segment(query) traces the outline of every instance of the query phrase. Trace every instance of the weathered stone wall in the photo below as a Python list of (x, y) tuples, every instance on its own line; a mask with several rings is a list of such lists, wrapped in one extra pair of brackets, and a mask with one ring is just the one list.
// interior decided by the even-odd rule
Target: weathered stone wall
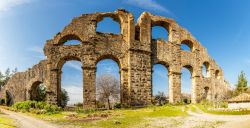
[(46, 76), (46, 68), (47, 62), (46, 60), (42, 60), (39, 64), (35, 65), (31, 68), (24, 72), (20, 72), (13, 75), (12, 77), (1, 91), (0, 93), (0, 97), (5, 97), (6, 93), (4, 92), (8, 91), (12, 94), (14, 102), (22, 101), (31, 99), (30, 98), (30, 93), (32, 90), (32, 86), (34, 86), (34, 83), (38, 82), (43, 83), (45, 83), (47, 77)]
[[(15, 102), (29, 99), (29, 91), (34, 81), (42, 81), (47, 87), (47, 102), (55, 104), (60, 102), (61, 74), (62, 66), (66, 61), (73, 60), (81, 61), (83, 72), (83, 95), (85, 107), (95, 107), (96, 95), (95, 78), (96, 80), (96, 65), (100, 60), (109, 58), (114, 60), (119, 64), (121, 79), (121, 102), (125, 105), (146, 105), (151, 104), (152, 96), (152, 68), (154, 64), (161, 64), (167, 67), (169, 72), (169, 94), (170, 102), (175, 103), (180, 101), (181, 97), (181, 70), (183, 67), (188, 68), (192, 75), (192, 102), (195, 103), (201, 101), (205, 86), (209, 90), (207, 99), (214, 100), (215, 95), (221, 95), (227, 88), (223, 75), (223, 71), (208, 54), (206, 49), (185, 29), (179, 26), (174, 20), (167, 18), (153, 15), (145, 11), (139, 18), (137, 24), (134, 23), (133, 15), (125, 10), (120, 9), (114, 12), (87, 14), (81, 16), (73, 19), (71, 23), (67, 26), (51, 40), (48, 40), (44, 48), (44, 52), (47, 58), (31, 69), (23, 73), (18, 73), (12, 77), (6, 86), (5, 90), (9, 90), (14, 96)], [(120, 34), (104, 33), (96, 32), (97, 24), (106, 17), (109, 17), (120, 24), (121, 31)], [(159, 40), (152, 40), (151, 33), (151, 28), (155, 26), (161, 26), (167, 30), (169, 39), (167, 41)], [(81, 43), (77, 45), (63, 45), (70, 40), (79, 40)], [(202, 66), (205, 62), (207, 66), (207, 77), (202, 77)], [(180, 47), (183, 42), (190, 47), (191, 51), (183, 51)]]

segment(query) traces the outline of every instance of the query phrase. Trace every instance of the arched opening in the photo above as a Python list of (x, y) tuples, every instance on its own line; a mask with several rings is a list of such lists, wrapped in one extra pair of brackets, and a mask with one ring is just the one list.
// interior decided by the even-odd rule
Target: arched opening
[(60, 105), (61, 106), (63, 107), (68, 106), (82, 107), (83, 105), (84, 100), (83, 97), (83, 78), (82, 69), (82, 65), (80, 61), (72, 60), (68, 60), (70, 61), (66, 61), (62, 66), (61, 71), (61, 83), (58, 88), (58, 91), (61, 93), (58, 93)]
[(190, 66), (184, 66), (181, 70), (181, 99), (184, 103), (189, 104), (191, 103), (192, 95), (192, 76), (193, 68)]
[(220, 79), (220, 72), (221, 71), (217, 70), (215, 72), (215, 78)]
[(60, 45), (64, 44), (65, 45), (77, 45), (81, 44), (81, 39), (76, 35), (67, 35), (61, 38), (60, 39), (58, 43)]
[(161, 64), (156, 64), (153, 66), (152, 81), (152, 93), (153, 97), (152, 100), (153, 104), (160, 105), (164, 105), (162, 104), (168, 103), (169, 96), (168, 95), (169, 90), (168, 75), (168, 71), (167, 67)]
[(161, 40), (167, 42), (169, 39), (169, 34), (167, 29), (161, 26), (154, 26), (153, 28), (152, 26), (151, 32), (152, 36), (151, 39), (154, 40)]
[(188, 52), (192, 52), (194, 50), (193, 47), (193, 43), (192, 42), (188, 40), (185, 40), (181, 42), (181, 47), (180, 45), (181, 50), (188, 51)]
[(203, 98), (204, 100), (208, 99), (209, 87), (205, 86), (207, 87), (204, 87), (203, 92)]
[(30, 92), (30, 100), (39, 101), (46, 101), (46, 87), (42, 82), (38, 81), (37, 81), (32, 84), (29, 94)]
[(120, 31), (120, 26), (119, 22), (116, 21), (112, 18), (108, 17), (104, 17), (101, 21), (97, 23), (97, 26), (96, 31), (102, 33), (107, 33), (120, 34), (121, 30)]
[(109, 109), (117, 108), (121, 107), (121, 102), (120, 83), (120, 68), (118, 63), (112, 59), (101, 59), (96, 65), (97, 68), (96, 73), (96, 96), (97, 106), (98, 108)]
[(6, 93), (6, 105), (8, 106), (12, 106), (14, 103), (13, 97), (12, 93), (7, 90), (5, 93)]
[(210, 77), (209, 67), (210, 69), (209, 65), (210, 66), (208, 62), (204, 62), (202, 66), (202, 73), (203, 77)]
[(63, 44), (66, 45), (80, 45), (82, 43), (78, 40), (70, 40), (68, 41), (67, 41)]

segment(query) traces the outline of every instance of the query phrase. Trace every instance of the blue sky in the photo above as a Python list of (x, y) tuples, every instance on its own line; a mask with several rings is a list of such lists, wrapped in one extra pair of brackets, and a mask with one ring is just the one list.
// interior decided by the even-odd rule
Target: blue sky
[[(233, 86), (236, 83), (238, 75), (242, 69), (246, 74), (249, 81), (250, 79), (250, 54), (248, 53), (250, 48), (250, 12), (250, 0), (219, 0), (211, 0), (207, 1), (195, 0), (115, 0), (88, 0), (30, 0), (0, 0), (0, 70), (3, 71), (8, 67), (13, 68), (17, 67), (19, 71), (23, 71), (45, 58), (42, 50), (46, 40), (50, 39), (64, 27), (69, 24), (72, 18), (79, 16), (84, 13), (88, 13), (112, 11), (116, 10), (118, 8), (125, 8), (135, 15), (135, 21), (143, 11), (148, 11), (154, 14), (172, 18), (176, 20), (180, 25), (188, 29), (196, 39), (200, 41), (203, 46), (207, 48), (210, 55), (224, 69), (225, 77)], [(67, 70), (76, 68), (78, 64), (73, 62), (73, 64), (66, 64), (64, 67), (69, 69), (64, 69), (65, 74), (72, 74)], [(164, 30), (156, 29), (153, 36), (158, 37), (164, 36)], [(107, 30), (118, 32), (116, 25), (112, 25), (112, 27), (106, 27), (100, 28), (100, 30), (109, 29)], [(156, 70), (159, 70), (160, 74), (167, 74), (161, 66), (156, 66)], [(186, 72), (183, 79), (187, 79), (190, 78), (188, 71), (183, 71)], [(156, 85), (164, 86), (168, 83), (160, 82)], [(104, 62), (105, 65), (113, 62)], [(185, 87), (189, 87), (187, 83)], [(164, 79), (161, 81), (168, 81)]]

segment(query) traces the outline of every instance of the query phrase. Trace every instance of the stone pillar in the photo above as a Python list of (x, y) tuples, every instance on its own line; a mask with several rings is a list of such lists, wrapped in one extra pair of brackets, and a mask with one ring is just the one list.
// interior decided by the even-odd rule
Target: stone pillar
[(120, 71), (120, 93), (121, 103), (123, 107), (125, 107), (129, 106), (130, 100), (129, 101), (130, 96), (128, 84), (128, 69), (126, 68), (122, 69)]
[(177, 103), (181, 101), (181, 73), (175, 72), (169, 72), (169, 102), (172, 103)]
[(25, 91), (25, 100), (30, 100), (30, 96), (31, 98), (29, 90), (26, 88)]
[(132, 50), (130, 51), (129, 52), (129, 65), (130, 63), (129, 70), (129, 79), (130, 97), (131, 102), (130, 103), (131, 106), (141, 106), (150, 105), (151, 103), (152, 94), (151, 77), (151, 72), (152, 68), (151, 63), (151, 53), (149, 52), (133, 50)]
[(84, 99), (83, 105), (84, 109), (92, 108), (96, 108), (96, 83), (95, 85), (96, 77), (96, 67), (84, 67), (82, 68), (83, 70), (83, 84), (84, 82), (83, 87), (84, 85), (83, 90), (83, 101)]
[(58, 85), (59, 87), (60, 75), (61, 75), (58, 71), (58, 69), (53, 69), (49, 71), (49, 81), (47, 87), (46, 93), (46, 97), (47, 103), (54, 104), (58, 104), (59, 106), (60, 100), (59, 101), (60, 97), (58, 97), (59, 92), (60, 93), (59, 89)]
[(202, 85), (202, 77), (200, 76), (193, 76), (192, 79), (192, 84), (191, 99), (191, 103), (198, 103), (202, 100), (204, 89)]
[(200, 96), (197, 96), (201, 94), (197, 93), (204, 90), (200, 90), (199, 87), (199, 81), (200, 77), (198, 76), (194, 76), (193, 78), (192, 76), (192, 80), (191, 95), (191, 103), (195, 103), (193, 104), (197, 103), (198, 99), (196, 98), (198, 97)]

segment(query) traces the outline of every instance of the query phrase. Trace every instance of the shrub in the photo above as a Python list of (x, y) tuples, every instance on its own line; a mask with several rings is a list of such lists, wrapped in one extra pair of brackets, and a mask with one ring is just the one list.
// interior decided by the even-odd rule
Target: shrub
[(213, 103), (207, 100), (202, 100), (201, 103), (203, 106), (207, 108), (213, 106)]
[(44, 107), (48, 104), (44, 102), (38, 102), (35, 104), (35, 108), (40, 109), (46, 108)]
[(13, 105), (12, 107), (14, 111), (29, 112), (37, 114), (44, 114), (46, 113), (51, 114), (58, 113), (63, 110), (59, 107), (55, 105), (48, 104), (44, 102), (30, 101), (25, 101), (23, 102), (19, 102)]
[(117, 109), (121, 108), (121, 103), (115, 103), (114, 108), (119, 108)]
[(60, 105), (62, 108), (66, 107), (67, 104), (69, 100), (68, 92), (64, 89), (62, 87), (60, 95), (61, 100)]
[(0, 104), (0, 105), (4, 105), (5, 103), (5, 99), (1, 99)]
[(228, 108), (228, 103), (226, 102), (219, 102), (218, 104), (219, 108)]
[(79, 102), (75, 104), (74, 105), (74, 106), (79, 107), (83, 107), (83, 103)]

